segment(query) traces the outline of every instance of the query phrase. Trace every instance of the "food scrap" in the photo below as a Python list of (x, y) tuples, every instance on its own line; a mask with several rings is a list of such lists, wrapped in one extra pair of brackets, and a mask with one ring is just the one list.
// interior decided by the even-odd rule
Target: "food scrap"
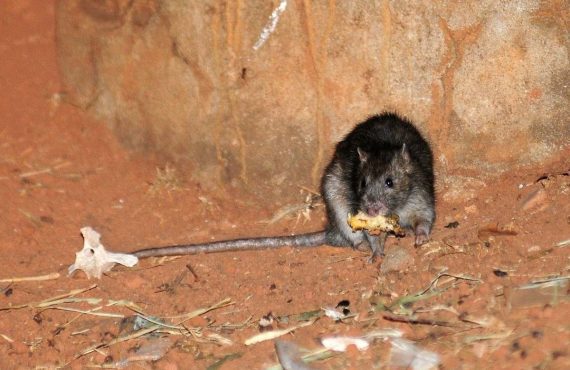
[(363, 230), (367, 230), (372, 235), (377, 235), (383, 232), (393, 232), (397, 235), (405, 235), (404, 231), (399, 224), (399, 217), (396, 215), (384, 216), (380, 215), (372, 217), (362, 212), (359, 212), (355, 215), (348, 214), (348, 224), (354, 231)]

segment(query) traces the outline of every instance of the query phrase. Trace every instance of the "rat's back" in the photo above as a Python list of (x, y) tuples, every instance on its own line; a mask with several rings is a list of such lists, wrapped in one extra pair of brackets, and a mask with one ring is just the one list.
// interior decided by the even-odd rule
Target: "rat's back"
[(433, 184), (433, 157), (429, 144), (423, 137), (417, 128), (408, 120), (393, 113), (384, 113), (379, 115), (373, 116), (356, 126), (338, 146), (347, 156), (354, 157), (354, 155), (349, 155), (358, 147), (365, 149), (370, 149), (381, 148), (385, 150), (396, 150), (401, 148), (405, 144), (412, 158), (416, 163), (427, 178), (425, 179)]

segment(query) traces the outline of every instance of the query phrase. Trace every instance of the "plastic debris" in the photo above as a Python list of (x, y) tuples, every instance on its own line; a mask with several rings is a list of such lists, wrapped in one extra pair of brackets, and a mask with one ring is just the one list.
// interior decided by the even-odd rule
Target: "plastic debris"
[(70, 266), (68, 270), (69, 275), (78, 270), (83, 270), (86, 274), (88, 278), (94, 277), (101, 278), (102, 274), (110, 270), (117, 263), (130, 267), (138, 263), (138, 258), (134, 255), (110, 252), (106, 250), (100, 242), (100, 234), (88, 226), (81, 228), (81, 233), (84, 238), (84, 245), (82, 250), (76, 253), (76, 258), (75, 263)]
[(409, 368), (413, 370), (426, 370), (438, 368), (441, 360), (439, 355), (430, 351), (422, 349), (410, 341), (402, 338), (392, 338), (391, 341), (392, 346), (391, 350), (390, 365), (395, 366)]
[(155, 323), (162, 323), (162, 321), (159, 317), (153, 316), (149, 317), (150, 319), (154, 321), (155, 322), (150, 321), (146, 318), (143, 317), (139, 315), (135, 315), (137, 316), (134, 318), (132, 331), (134, 332), (138, 331), (142, 329), (145, 329), (153, 325), (155, 325)]
[(346, 316), (344, 313), (345, 312), (341, 312), (334, 308), (327, 307), (323, 307), (322, 310), (324, 311), (325, 315), (326, 316), (334, 320), (335, 321), (339, 321), (347, 317)]
[(292, 342), (279, 340), (275, 340), (274, 343), (278, 359), (281, 365), (284, 370), (309, 370), (311, 369), (308, 365), (303, 362), (298, 346)]
[(510, 292), (509, 301), (512, 308), (523, 308), (535, 306), (540, 306), (548, 304), (555, 305), (561, 302), (570, 302), (570, 276), (565, 276), (532, 283), (520, 286), (515, 288)]
[(338, 336), (336, 337), (329, 337), (321, 339), (321, 344), (326, 348), (333, 351), (338, 352), (345, 352), (348, 346), (355, 345), (358, 350), (363, 351), (369, 349), (369, 342), (363, 338), (357, 337), (352, 337)]
[(399, 338), (403, 336), (403, 332), (401, 330), (388, 328), (383, 328), (385, 329), (379, 329), (368, 333), (363, 337), (369, 341), (376, 339), (386, 340), (388, 339), (395, 338)]
[(166, 337), (162, 337), (154, 340), (149, 340), (145, 342), (131, 354), (117, 362), (113, 364), (116, 368), (125, 368), (131, 366), (133, 362), (144, 361), (156, 361), (164, 357), (171, 347), (172, 343), (170, 339)]

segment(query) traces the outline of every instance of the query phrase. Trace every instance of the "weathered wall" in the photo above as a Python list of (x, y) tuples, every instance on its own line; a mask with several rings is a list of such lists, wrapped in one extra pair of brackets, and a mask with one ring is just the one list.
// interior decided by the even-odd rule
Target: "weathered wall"
[[(423, 2), (395, 0), (389, 1), (225, 0), (182, 1), (170, 0), (59, 0), (57, 12), (57, 32), (61, 73), (69, 101), (103, 117), (126, 144), (138, 149), (158, 151), (175, 159), (189, 159), (196, 179), (240, 186), (245, 184), (257, 194), (279, 198), (297, 194), (296, 185), (317, 187), (321, 171), (329, 157), (334, 144), (358, 121), (383, 110), (397, 110), (417, 123), (433, 144), (439, 167), (450, 173), (457, 169), (472, 169), (484, 173), (494, 173), (544, 160), (570, 142), (569, 2), (557, 0), (491, 0)], [(272, 11), (286, 4), (275, 30), (261, 47), (253, 49)]]

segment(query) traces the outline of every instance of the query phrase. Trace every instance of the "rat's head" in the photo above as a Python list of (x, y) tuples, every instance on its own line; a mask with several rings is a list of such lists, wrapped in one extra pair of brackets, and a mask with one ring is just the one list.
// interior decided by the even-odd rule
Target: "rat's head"
[(410, 192), (410, 174), (412, 170), (412, 165), (408, 150), (405, 144), (399, 148), (377, 150), (368, 148), (357, 148), (359, 160), (359, 170), (357, 173), (357, 192), (359, 199), (359, 209), (370, 216), (387, 215), (392, 213), (403, 204), (405, 203)]

